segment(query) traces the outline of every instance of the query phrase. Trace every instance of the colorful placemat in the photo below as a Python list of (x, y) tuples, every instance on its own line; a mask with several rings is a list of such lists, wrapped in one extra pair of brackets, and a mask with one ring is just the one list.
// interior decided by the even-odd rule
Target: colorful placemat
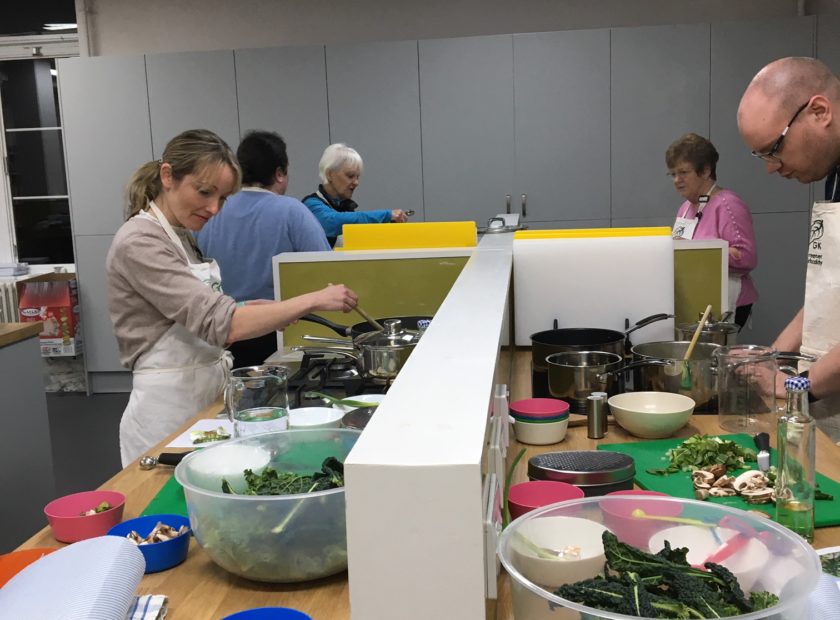
[[(694, 488), (689, 473), (682, 471), (665, 476), (647, 473), (647, 469), (659, 469), (667, 467), (669, 462), (666, 456), (666, 451), (683, 443), (684, 439), (675, 438), (634, 443), (600, 444), (597, 449), (619, 452), (629, 455), (634, 459), (636, 468), (635, 481), (640, 488), (665, 493), (674, 497), (694, 499)], [(824, 527), (840, 525), (840, 483), (817, 472), (816, 482), (820, 490), (833, 496), (835, 500), (817, 500), (815, 506), (815, 527)], [(745, 510), (759, 510), (775, 518), (775, 505), (771, 503), (758, 505), (749, 504), (739, 496), (721, 498), (711, 498), (705, 500)], [(718, 435), (722, 439), (727, 439), (752, 450), (756, 450), (752, 436), (747, 434)], [(749, 467), (731, 473), (736, 475), (748, 469), (757, 469), (757, 463), (750, 463)], [(776, 451), (771, 449), (771, 464), (776, 464), (777, 458)]]

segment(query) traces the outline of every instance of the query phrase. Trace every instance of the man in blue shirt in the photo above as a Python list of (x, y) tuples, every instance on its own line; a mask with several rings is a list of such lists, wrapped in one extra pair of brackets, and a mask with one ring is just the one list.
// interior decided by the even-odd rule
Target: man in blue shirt
[[(272, 278), (272, 257), (283, 252), (330, 250), (323, 228), (308, 208), (296, 199), (284, 195), (288, 182), (288, 159), (285, 142), (278, 134), (266, 131), (251, 131), (244, 137), (236, 152), (242, 169), (242, 190), (228, 199), (222, 210), (195, 235), (198, 246), (204, 255), (215, 259), (220, 266), (224, 291), (239, 302), (274, 298), (274, 284)], [(260, 364), (276, 350), (276, 334), (269, 334), (260, 338), (238, 342), (230, 347), (237, 367)]]

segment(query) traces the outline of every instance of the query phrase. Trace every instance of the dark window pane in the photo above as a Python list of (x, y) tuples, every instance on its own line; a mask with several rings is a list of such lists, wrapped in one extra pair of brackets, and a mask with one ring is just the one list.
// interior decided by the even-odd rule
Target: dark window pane
[(54, 200), (13, 200), (18, 260), (34, 264), (55, 263), (74, 263), (68, 199), (56, 199)]
[(0, 62), (0, 95), (3, 105), (3, 118), (6, 129), (42, 127), (54, 127), (60, 125), (60, 119), (56, 79), (51, 73), (55, 66), (55, 59), (41, 59), (39, 60), (13, 60)]
[(67, 194), (66, 176), (62, 146), (62, 135), (60, 130), (46, 130), (27, 132), (6, 132), (7, 153), (12, 196), (51, 196)]
[[(27, 2), (3, 2), (2, 17), (0, 21), (0, 35), (44, 34), (43, 26), (47, 23), (76, 23), (75, 0), (39, 0)], [(64, 33), (75, 31), (60, 31)]]

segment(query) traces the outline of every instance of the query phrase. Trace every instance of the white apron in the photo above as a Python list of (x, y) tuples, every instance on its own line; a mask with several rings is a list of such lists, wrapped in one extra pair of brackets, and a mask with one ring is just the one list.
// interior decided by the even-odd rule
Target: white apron
[[(193, 335), (182, 325), (175, 322), (150, 349), (139, 357), (133, 369), (133, 388), (120, 424), (120, 446), (122, 465), (126, 466), (174, 431), (187, 420), (216, 400), (224, 387), (232, 364), (230, 353), (222, 348), (211, 345)], [(171, 240), (181, 249), (184, 259), (194, 276), (215, 290), (221, 290), (220, 270), (216, 261), (191, 264), (181, 241), (155, 204), (150, 202), (151, 210)]]
[[(812, 212), (808, 257), (801, 352), (819, 358), (840, 342), (840, 203), (815, 202)], [(840, 441), (840, 395), (835, 395), (811, 403), (809, 408), (819, 427), (836, 442)], [(811, 365), (806, 362), (800, 362), (800, 371), (805, 370)]]

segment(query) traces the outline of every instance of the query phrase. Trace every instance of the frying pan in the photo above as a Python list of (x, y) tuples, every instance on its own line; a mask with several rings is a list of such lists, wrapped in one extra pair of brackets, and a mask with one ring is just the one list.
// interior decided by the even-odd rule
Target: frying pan
[[(374, 331), (376, 331), (374, 327), (366, 321), (349, 326), (340, 325), (322, 317), (314, 314), (308, 314), (301, 317), (301, 320), (312, 322), (322, 325), (331, 329), (341, 336), (355, 338), (360, 335)], [(401, 316), (393, 317), (378, 318), (375, 320), (381, 324), (391, 319), (399, 319), (402, 323), (403, 328), (411, 330), (424, 330), (431, 321), (433, 317), (429, 316)]]

